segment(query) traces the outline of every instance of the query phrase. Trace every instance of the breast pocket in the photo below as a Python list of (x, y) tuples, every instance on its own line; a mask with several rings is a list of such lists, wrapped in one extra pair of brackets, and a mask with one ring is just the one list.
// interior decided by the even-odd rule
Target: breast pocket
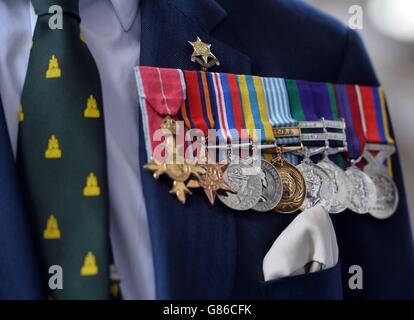
[(266, 299), (289, 300), (338, 300), (342, 299), (342, 286), (341, 265), (339, 261), (335, 267), (318, 272), (311, 273), (262, 282), (262, 287), (263, 293)]

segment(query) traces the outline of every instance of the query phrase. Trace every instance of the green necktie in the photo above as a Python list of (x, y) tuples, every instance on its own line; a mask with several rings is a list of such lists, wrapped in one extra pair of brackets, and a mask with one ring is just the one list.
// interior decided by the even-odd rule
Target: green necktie
[[(50, 290), (51, 297), (57, 299), (109, 299), (109, 265), (108, 198), (106, 170), (106, 156), (103, 107), (100, 79), (97, 67), (80, 31), (79, 1), (71, 0), (32, 0), (33, 7), (38, 16), (21, 103), (19, 115), (20, 122), (17, 160), (30, 215), (43, 257), (46, 277), (50, 279), (49, 268), (53, 265), (61, 266), (63, 271), (63, 289)], [(57, 5), (63, 9), (63, 29), (50, 29), (49, 22), (53, 14), (49, 14), (49, 7)]]

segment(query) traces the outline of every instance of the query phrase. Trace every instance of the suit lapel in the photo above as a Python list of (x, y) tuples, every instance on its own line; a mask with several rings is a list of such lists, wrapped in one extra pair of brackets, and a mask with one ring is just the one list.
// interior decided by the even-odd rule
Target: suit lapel
[[(157, 298), (164, 299), (191, 298), (231, 298), (234, 279), (236, 255), (236, 229), (233, 213), (218, 202), (213, 208), (199, 189), (189, 197), (185, 206), (181, 205), (175, 197), (170, 195), (171, 181), (165, 178), (155, 181), (149, 172), (142, 170), (142, 181), (151, 234), (157, 292)], [(227, 12), (213, 0), (141, 0), (141, 65), (186, 69), (200, 69), (197, 65), (190, 61), (192, 49), (188, 42), (195, 40), (197, 35), (205, 42), (211, 43), (213, 53), (220, 59), (221, 65), (213, 70), (219, 72), (250, 73), (250, 61), (248, 57), (215, 38), (212, 31), (216, 25), (224, 20)], [(146, 151), (142, 130), (140, 136), (140, 164), (142, 168), (146, 160)]]
[(141, 54), (140, 61), (141, 65), (162, 67), (179, 68), (189, 70), (200, 70), (199, 66), (189, 60), (193, 50), (187, 41), (194, 41), (198, 35), (204, 42), (212, 43), (212, 51), (219, 58), (221, 65), (211, 70), (217, 72), (249, 73), (250, 69), (250, 61), (249, 57), (227, 45), (214, 37), (213, 28), (225, 19), (227, 14), (214, 0), (143, 0), (141, 7), (141, 18), (142, 22), (141, 39)]

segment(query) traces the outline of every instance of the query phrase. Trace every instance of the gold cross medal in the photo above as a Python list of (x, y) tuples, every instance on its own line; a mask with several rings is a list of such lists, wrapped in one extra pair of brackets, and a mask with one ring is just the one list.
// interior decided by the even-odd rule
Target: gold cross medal
[[(191, 194), (191, 192), (186, 185), (187, 180), (191, 178), (200, 179), (200, 174), (205, 173), (205, 169), (196, 163), (189, 163), (185, 161), (177, 161), (178, 159), (175, 137), (171, 136), (166, 139), (167, 150), (172, 152), (171, 162), (160, 162), (153, 158), (150, 160), (152, 161), (143, 167), (146, 169), (153, 172), (153, 178), (158, 179), (161, 175), (166, 174), (173, 182), (173, 186), (169, 193), (175, 194), (180, 201), (185, 204), (187, 194)], [(161, 128), (170, 130), (175, 135), (175, 121), (168, 116), (161, 125)]]
[(219, 60), (216, 57), (211, 51), (211, 44), (203, 42), (198, 36), (197, 37), (196, 41), (193, 42), (189, 41), (190, 45), (192, 46), (194, 50), (191, 57), (191, 61), (193, 62), (197, 62), (202, 66), (202, 70), (205, 71), (209, 68), (213, 67), (214, 66), (219, 66), (220, 64)]

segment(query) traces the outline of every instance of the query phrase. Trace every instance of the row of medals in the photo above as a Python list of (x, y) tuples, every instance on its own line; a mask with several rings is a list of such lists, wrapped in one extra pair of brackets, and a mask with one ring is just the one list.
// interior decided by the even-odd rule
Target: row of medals
[[(379, 161), (370, 156), (369, 151), (365, 151), (369, 163), (362, 172), (355, 164), (344, 171), (326, 156), (319, 163), (314, 163), (308, 156), (296, 167), (286, 161), (279, 149), (275, 158), (270, 162), (262, 160), (260, 167), (254, 167), (255, 159), (237, 159), (237, 163), (230, 163), (224, 172), (224, 180), (230, 187), (232, 191), (219, 192), (218, 197), (226, 205), (235, 210), (247, 210), (251, 209), (262, 212), (266, 212), (274, 210), (281, 213), (292, 213), (299, 209), (305, 210), (319, 204), (332, 214), (343, 212), (348, 209), (360, 214), (368, 213), (379, 219), (385, 219), (391, 216), (396, 210), (399, 200), (398, 191), (385, 166)], [(195, 50), (192, 57), (192, 61), (197, 61), (205, 68), (209, 68), (215, 64), (219, 65), (218, 59), (211, 53), (209, 45), (197, 38), (196, 42), (191, 43)], [(221, 171), (214, 170), (215, 179), (206, 179), (206, 175), (193, 185), (198, 186), (204, 184), (203, 188), (218, 190), (217, 181), (221, 181)], [(206, 65), (208, 58), (212, 58), (210, 64)], [(205, 61), (198, 57), (204, 55)], [(214, 203), (214, 199), (210, 198), (210, 202)]]
[[(166, 174), (174, 181), (173, 188), (170, 192), (175, 194), (184, 204), (186, 200), (186, 193), (191, 193), (188, 188), (203, 187), (212, 205), (216, 195), (226, 206), (237, 211), (254, 210), (260, 212), (278, 212), (284, 214), (294, 213), (299, 209), (303, 211), (318, 205), (324, 207), (329, 213), (336, 214), (349, 209), (359, 214), (370, 214), (377, 219), (385, 219), (389, 217), (396, 211), (399, 200), (397, 188), (387, 169), (383, 164), (387, 157), (373, 157), (369, 151), (365, 150), (364, 155), (368, 163), (362, 171), (354, 163), (345, 171), (329, 159), (329, 148), (324, 149), (325, 156), (318, 163), (314, 163), (311, 159), (312, 152), (305, 148), (303, 161), (295, 167), (284, 158), (283, 153), (302, 149), (302, 147), (275, 147), (267, 151), (275, 154), (271, 161), (261, 160), (257, 161), (257, 154), (242, 159), (238, 157), (230, 157), (230, 163), (226, 165), (213, 165), (185, 164), (181, 165), (160, 163), (153, 160), (144, 167), (153, 172), (156, 179), (162, 174)], [(389, 155), (393, 153), (391, 145), (384, 151), (380, 145), (374, 145), (373, 149), (383, 155)], [(175, 121), (167, 117), (162, 124), (162, 128), (175, 128)], [(175, 138), (169, 140), (175, 151)]]
[[(232, 192), (219, 193), (218, 197), (226, 205), (235, 210), (247, 210), (251, 209), (261, 212), (267, 212), (274, 211), (285, 214), (292, 213), (299, 209), (303, 211), (318, 205), (323, 206), (330, 214), (336, 214), (349, 209), (358, 214), (369, 214), (378, 219), (387, 219), (396, 211), (399, 201), (398, 190), (386, 167), (366, 150), (365, 153), (368, 163), (362, 171), (354, 164), (344, 170), (329, 159), (329, 151), (325, 147), (324, 157), (317, 163), (312, 162), (309, 152), (304, 152), (304, 159), (299, 165), (293, 166), (283, 156), (283, 148), (278, 148), (276, 155), (271, 162), (261, 160), (260, 169), (254, 159), (237, 159), (237, 163), (230, 163), (224, 172), (224, 179), (231, 188)], [(382, 146), (378, 146), (380, 151)]]

